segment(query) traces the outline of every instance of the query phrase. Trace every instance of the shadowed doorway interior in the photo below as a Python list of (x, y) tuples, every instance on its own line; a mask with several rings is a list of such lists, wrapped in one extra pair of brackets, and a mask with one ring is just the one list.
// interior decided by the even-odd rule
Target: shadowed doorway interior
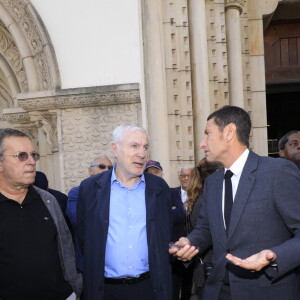
[(266, 81), (266, 90), (268, 133), (268, 148), (269, 156), (278, 157), (278, 147), (277, 149), (278, 140), (287, 132), (293, 130), (300, 130), (300, 1), (290, 0), (280, 2), (274, 14), (264, 19), (264, 45), (265, 59)]

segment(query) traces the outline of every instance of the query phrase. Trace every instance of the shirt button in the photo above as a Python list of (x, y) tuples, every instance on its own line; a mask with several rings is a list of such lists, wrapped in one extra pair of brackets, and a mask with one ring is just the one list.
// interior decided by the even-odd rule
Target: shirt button
[(130, 245), (127, 247), (131, 249), (133, 247)]
[(50, 200), (46, 200), (47, 203), (50, 203)]
[(133, 229), (132, 228), (131, 224), (129, 227), (128, 225), (129, 229)]

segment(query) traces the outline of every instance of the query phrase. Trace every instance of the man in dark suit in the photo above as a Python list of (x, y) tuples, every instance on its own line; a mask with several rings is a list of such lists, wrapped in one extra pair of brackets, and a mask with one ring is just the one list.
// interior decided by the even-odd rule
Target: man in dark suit
[(163, 300), (171, 300), (171, 266), (168, 251), (168, 245), (170, 241), (171, 223), (171, 212), (170, 191), (168, 186), (162, 178), (147, 173), (143, 174), (148, 156), (149, 139), (144, 129), (134, 125), (121, 125), (114, 130), (112, 148), (116, 161), (114, 168), (84, 180), (80, 186), (77, 213), (77, 223), (79, 239), (83, 249), (84, 263), (84, 295), (89, 300), (103, 300), (119, 299), (126, 300), (139, 299), (152, 300), (156, 299)]
[[(211, 300), (223, 299), (244, 300), (293, 300), (300, 299), (300, 295), (295, 274), (295, 268), (300, 265), (300, 180), (298, 168), (290, 161), (279, 158), (272, 158), (259, 156), (248, 149), (251, 124), (250, 117), (243, 109), (233, 106), (226, 106), (209, 115), (204, 136), (200, 146), (204, 151), (208, 161), (218, 161), (224, 164), (225, 169), (221, 169), (207, 178), (203, 195), (203, 202), (196, 227), (187, 238), (182, 238), (177, 242), (177, 246), (170, 249), (170, 253), (177, 256), (180, 260), (187, 261), (200, 251), (205, 251), (209, 246), (213, 245), (213, 269), (206, 283), (204, 299)], [(231, 172), (231, 185), (227, 176)], [(199, 251), (194, 246), (200, 246)], [(231, 212), (230, 209), (230, 195), (231, 197)]]

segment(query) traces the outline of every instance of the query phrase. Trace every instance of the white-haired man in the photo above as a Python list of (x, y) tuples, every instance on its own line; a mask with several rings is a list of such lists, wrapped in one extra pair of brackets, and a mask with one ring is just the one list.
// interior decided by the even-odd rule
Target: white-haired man
[(168, 244), (170, 240), (171, 210), (169, 187), (162, 178), (144, 172), (148, 156), (149, 140), (146, 131), (141, 127), (134, 125), (121, 125), (114, 130), (113, 135), (112, 149), (116, 159), (116, 164), (113, 169), (91, 177), (83, 181), (80, 186), (77, 215), (77, 223), (80, 242), (82, 246), (84, 255), (84, 293), (88, 300), (107, 300), (116, 299), (129, 300), (134, 299), (155, 300), (166, 300), (171, 299), (171, 267), (168, 252)]
[(180, 194), (183, 204), (187, 199), (187, 189), (190, 179), (191, 173), (193, 168), (194, 167), (190, 165), (186, 165), (182, 167), (179, 172), (179, 180), (181, 185), (177, 187), (176, 188)]

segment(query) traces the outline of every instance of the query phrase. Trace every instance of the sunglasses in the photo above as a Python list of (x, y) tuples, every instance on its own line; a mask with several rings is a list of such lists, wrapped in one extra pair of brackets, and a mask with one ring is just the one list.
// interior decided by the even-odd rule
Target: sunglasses
[(111, 165), (100, 164), (98, 165), (94, 165), (94, 167), (98, 167), (99, 169), (103, 170), (107, 168), (108, 169), (112, 169), (113, 166)]
[(23, 162), (28, 160), (29, 156), (33, 156), (31, 157), (36, 161), (38, 161), (40, 158), (40, 154), (35, 152), (30, 153), (24, 152), (20, 152), (16, 154), (5, 154), (2, 156), (11, 156), (16, 157), (21, 161)]

